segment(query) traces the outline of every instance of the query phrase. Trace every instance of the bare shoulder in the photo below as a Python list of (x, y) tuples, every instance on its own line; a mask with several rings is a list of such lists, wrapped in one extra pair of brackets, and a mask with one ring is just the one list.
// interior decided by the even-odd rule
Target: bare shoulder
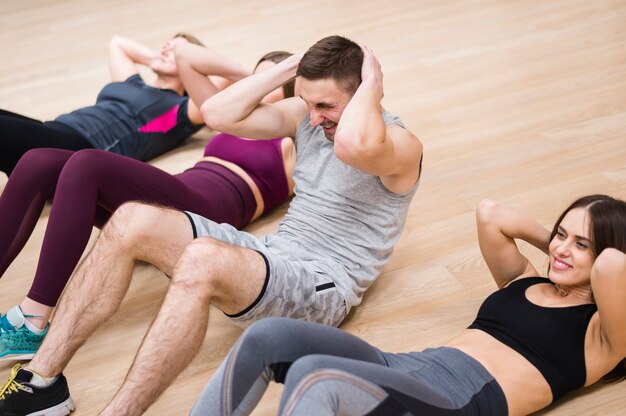
[(393, 144), (394, 160), (397, 168), (393, 175), (381, 176), (381, 180), (387, 189), (393, 192), (398, 193), (408, 192), (415, 184), (420, 176), (422, 168), (421, 164), (422, 162), (423, 146), (418, 137), (409, 130), (397, 124), (386, 124), (386, 134)]
[(393, 142), (397, 154), (401, 162), (412, 164), (419, 161), (421, 159), (423, 151), (423, 144), (417, 136), (407, 128), (401, 126), (397, 124), (386, 124), (386, 134)]

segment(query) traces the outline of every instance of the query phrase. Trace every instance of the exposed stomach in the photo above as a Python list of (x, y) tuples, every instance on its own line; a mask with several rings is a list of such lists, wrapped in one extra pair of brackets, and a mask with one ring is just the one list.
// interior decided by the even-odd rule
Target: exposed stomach
[(552, 393), (549, 385), (540, 372), (525, 358), (520, 354), (483, 331), (476, 329), (466, 329), (458, 336), (445, 345), (458, 349), (480, 362), (499, 384), (505, 395), (509, 410), (509, 415), (525, 415), (538, 410), (552, 403)]

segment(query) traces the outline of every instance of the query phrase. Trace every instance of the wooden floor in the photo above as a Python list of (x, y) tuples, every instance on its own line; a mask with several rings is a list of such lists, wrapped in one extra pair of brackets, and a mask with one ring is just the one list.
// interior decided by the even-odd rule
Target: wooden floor
[[(168, 37), (181, 30), (193, 33), (210, 46), (250, 67), (266, 51), (281, 49), (301, 52), (321, 37), (338, 33), (369, 45), (380, 59), (385, 76), (385, 106), (403, 119), (425, 144), (424, 172), (420, 188), (411, 207), (406, 229), (389, 266), (341, 327), (389, 351), (417, 350), (444, 343), (472, 321), (482, 299), (495, 289), (477, 246), (473, 210), (480, 198), (492, 197), (524, 210), (549, 227), (569, 202), (582, 194), (603, 193), (626, 199), (626, 1), (525, 0), (509, 1), (320, 0), (316, 1), (112, 0), (100, 3), (75, 0), (0, 1), (0, 42), (3, 54), (0, 75), (0, 107), (44, 120), (92, 102), (107, 79), (107, 41), (117, 32), (158, 48)], [(139, 266), (131, 289), (119, 312), (80, 350), (66, 370), (79, 415), (95, 415), (115, 393), (146, 330), (158, 308), (167, 285), (166, 277), (151, 267)], [(146, 414), (153, 415), (185, 415), (241, 331), (217, 311), (213, 312), (205, 343), (194, 361)], [(622, 415), (626, 406), (626, 382), (586, 389), (540, 412), (547, 415)], [(0, 287), (0, 309), (4, 311), (24, 297), (33, 275), (47, 218), (44, 214), (25, 250), (4, 275)], [(193, 164), (211, 133), (205, 129), (183, 148), (152, 163), (174, 173)], [(285, 210), (284, 206), (247, 228), (257, 234), (274, 230)], [(272, 386), (255, 415), (275, 414), (281, 388)], [(525, 252), (541, 266), (546, 265), (543, 255), (525, 246)], [(0, 364), (0, 377), (7, 377), (10, 364)]]

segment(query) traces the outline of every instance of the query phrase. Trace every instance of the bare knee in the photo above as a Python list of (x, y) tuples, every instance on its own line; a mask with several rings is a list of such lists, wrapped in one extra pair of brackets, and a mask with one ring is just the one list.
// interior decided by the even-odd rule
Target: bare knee
[(210, 298), (219, 290), (223, 276), (223, 266), (225, 259), (229, 254), (228, 245), (215, 239), (207, 238), (199, 238), (194, 240), (186, 246), (175, 268), (171, 284), (177, 289), (199, 296), (206, 298)]
[(112, 244), (122, 250), (127, 250), (133, 252), (138, 249), (150, 234), (154, 227), (158, 227), (160, 220), (165, 209), (158, 207), (137, 202), (128, 202), (121, 205), (113, 214), (110, 219), (103, 228), (100, 239), (107, 243)]
[(184, 290), (192, 296), (197, 295), (205, 298), (224, 312), (231, 315), (240, 313), (253, 304), (258, 299), (266, 279), (265, 263), (259, 254), (252, 250), (232, 245), (210, 238), (199, 238), (188, 244), (179, 259), (175, 269), (170, 288)]

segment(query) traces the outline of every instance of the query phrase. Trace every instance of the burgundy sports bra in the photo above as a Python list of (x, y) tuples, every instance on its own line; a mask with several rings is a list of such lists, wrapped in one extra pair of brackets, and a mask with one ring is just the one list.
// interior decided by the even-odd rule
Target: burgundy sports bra
[(283, 138), (278, 138), (267, 140), (256, 140), (244, 139), (224, 133), (220, 133), (213, 137), (207, 144), (205, 148), (204, 156), (212, 156), (236, 164), (246, 172), (258, 187), (263, 199), (265, 212), (269, 211), (282, 203), (289, 196), (289, 187), (284, 165), (281, 145)]

